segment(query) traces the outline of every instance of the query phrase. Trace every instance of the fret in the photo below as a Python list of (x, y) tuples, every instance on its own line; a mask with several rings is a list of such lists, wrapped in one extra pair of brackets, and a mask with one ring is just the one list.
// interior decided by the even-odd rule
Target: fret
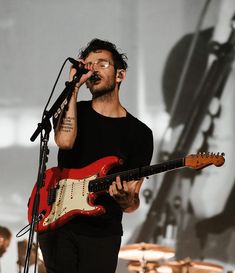
[(168, 162), (158, 164), (150, 166), (146, 166), (139, 168), (137, 168), (130, 170), (117, 173), (98, 178), (92, 181), (90, 181), (89, 186), (89, 191), (92, 192), (96, 192), (106, 190), (108, 190), (109, 186), (111, 185), (113, 181), (115, 181), (117, 176), (120, 176), (121, 181), (125, 181), (138, 180), (144, 177), (152, 175), (158, 173), (169, 171), (174, 169), (179, 168), (184, 166), (184, 160), (182, 159), (175, 159), (177, 160), (172, 160)]

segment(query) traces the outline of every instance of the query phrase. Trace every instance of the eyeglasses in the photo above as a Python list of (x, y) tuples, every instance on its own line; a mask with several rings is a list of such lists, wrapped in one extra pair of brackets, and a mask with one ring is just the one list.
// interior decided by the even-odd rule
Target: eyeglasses
[(87, 65), (90, 66), (90, 65), (94, 67), (92, 68), (105, 69), (109, 68), (110, 65), (114, 66), (114, 64), (112, 64), (109, 60), (103, 59), (100, 59), (96, 60), (96, 61), (92, 63), (93, 62), (88, 62)]

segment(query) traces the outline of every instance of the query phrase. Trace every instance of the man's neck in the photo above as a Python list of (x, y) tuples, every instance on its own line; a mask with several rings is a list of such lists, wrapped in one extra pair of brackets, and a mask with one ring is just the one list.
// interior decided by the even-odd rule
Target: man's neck
[(110, 94), (107, 96), (102, 96), (92, 100), (92, 108), (98, 113), (107, 117), (126, 117), (126, 111), (122, 105), (121, 104), (118, 96), (114, 93), (115, 94)]

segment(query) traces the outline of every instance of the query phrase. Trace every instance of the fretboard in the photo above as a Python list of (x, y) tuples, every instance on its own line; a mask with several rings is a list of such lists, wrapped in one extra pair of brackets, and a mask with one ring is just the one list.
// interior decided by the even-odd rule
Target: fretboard
[(141, 167), (108, 175), (107, 176), (98, 178), (89, 182), (89, 192), (97, 192), (107, 190), (112, 183), (114, 181), (115, 181), (117, 176), (120, 176), (121, 181), (127, 181), (137, 180), (141, 178), (150, 176), (154, 174), (160, 173), (172, 170), (179, 168), (184, 167), (184, 158), (180, 158), (182, 159), (177, 159), (162, 163), (154, 165)]

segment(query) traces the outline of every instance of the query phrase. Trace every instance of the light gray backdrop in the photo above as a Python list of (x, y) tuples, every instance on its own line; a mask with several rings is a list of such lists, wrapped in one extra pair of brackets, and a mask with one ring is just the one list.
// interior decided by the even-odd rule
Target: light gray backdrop
[[(30, 193), (37, 177), (39, 148), (37, 139), (33, 144), (29, 140), (37, 125), (63, 61), (68, 57), (76, 58), (79, 49), (84, 46), (93, 38), (107, 39), (115, 43), (121, 51), (127, 53), (129, 60), (129, 66), (127, 78), (121, 89), (122, 104), (132, 113), (148, 124), (153, 130), (155, 141), (154, 164), (158, 156), (160, 142), (171, 118), (163, 94), (162, 80), (164, 68), (169, 54), (173, 46), (186, 34), (194, 32), (206, 1), (202, 0), (117, 0), (70, 0), (66, 1), (58, 0), (39, 1), (29, 0), (0, 0), (0, 79), (1, 86), (0, 99), (0, 224), (10, 228), (14, 235), (10, 248), (2, 259), (2, 272), (17, 272), (17, 241), (27, 239), (27, 235), (22, 238), (15, 238), (15, 234), (27, 223), (27, 204)], [(229, 22), (235, 5), (230, 1), (213, 0), (208, 7), (200, 29), (224, 25), (228, 32), (218, 31), (218, 38), (226, 40), (230, 29)], [(134, 231), (145, 218), (150, 205), (141, 196), (142, 202), (141, 208), (132, 215), (125, 215), (123, 223), (126, 231), (123, 240), (123, 245), (131, 240)], [(69, 65), (67, 65), (57, 86), (53, 100), (63, 91), (68, 72)], [(56, 161), (56, 149), (51, 133), (50, 140), (50, 150), (48, 167), (54, 166)], [(231, 120), (229, 118), (222, 122), (223, 130), (228, 132), (227, 140), (234, 136), (234, 130), (230, 133)], [(230, 89), (226, 92), (225, 108), (234, 98), (234, 86), (230, 83)], [(217, 213), (221, 208), (214, 212), (214, 206), (211, 201), (208, 215), (200, 212), (200, 207), (198, 213), (202, 219)], [(144, 186), (156, 191), (156, 179), (151, 178)], [(227, 268), (233, 267), (233, 263), (227, 263), (215, 258), (214, 262), (221, 264)], [(223, 152), (224, 139), (217, 143), (216, 152)], [(230, 182), (230, 187), (226, 188), (222, 203), (226, 202), (232, 186)], [(127, 272), (126, 266), (121, 260), (117, 272)], [(80, 99), (86, 99), (91, 98), (85, 88), (80, 95)], [(224, 150), (233, 151), (235, 146), (230, 144)], [(220, 25), (219, 18), (224, 18)], [(185, 191), (188, 197), (190, 191)], [(226, 174), (231, 175), (228, 169)], [(213, 202), (219, 203), (220, 199)], [(167, 142), (171, 146), (169, 138)], [(195, 150), (199, 146), (195, 144)]]

